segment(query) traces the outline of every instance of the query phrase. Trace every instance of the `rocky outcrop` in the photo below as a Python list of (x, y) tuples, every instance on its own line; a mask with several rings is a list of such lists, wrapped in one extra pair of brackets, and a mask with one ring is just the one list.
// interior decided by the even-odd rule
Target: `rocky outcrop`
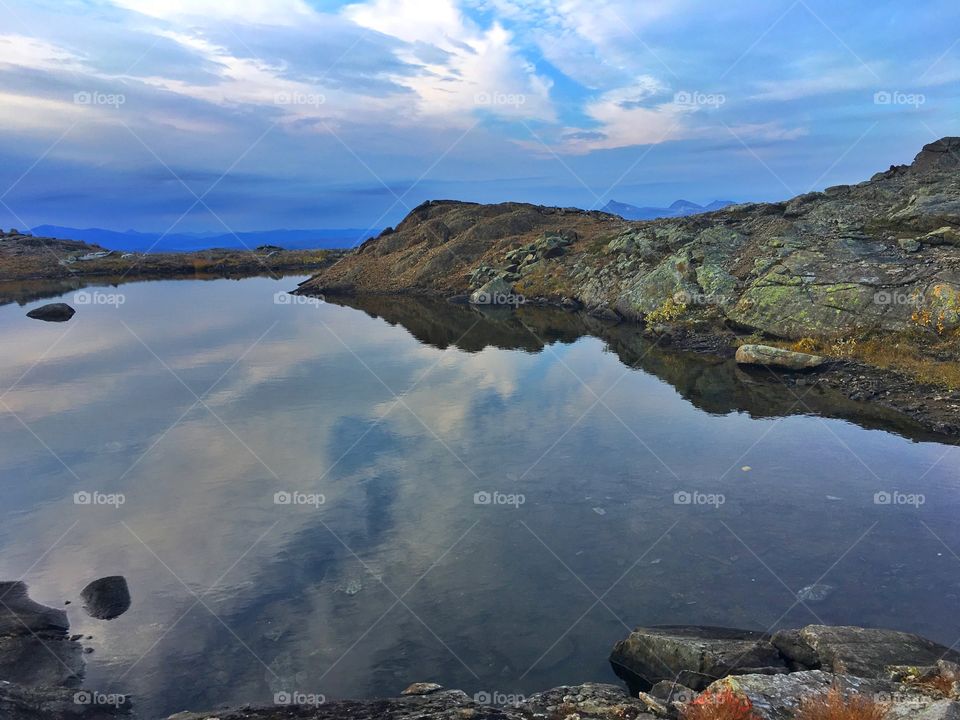
[(738, 347), (735, 357), (737, 363), (747, 365), (754, 365), (780, 368), (797, 371), (818, 368), (827, 360), (820, 356), (787, 350), (770, 346), (754, 344), (747, 344)]
[(102, 720), (127, 715), (132, 705), (126, 696), (90, 692), (80, 688), (85, 665), (83, 660), (84, 648), (75, 638), (68, 637), (69, 625), (64, 611), (39, 604), (29, 598), (24, 582), (0, 582), (0, 718), (11, 720)]
[(711, 321), (790, 340), (805, 337), (827, 338), (859, 332), (901, 332), (910, 328), (940, 334), (960, 326), (960, 138), (945, 138), (924, 147), (911, 165), (893, 167), (858, 185), (833, 187), (778, 203), (737, 205), (704, 215), (633, 223), (611, 215), (511, 203), (484, 206), (450, 201), (426, 203), (415, 209), (392, 233), (372, 240), (304, 284), (300, 292), (412, 292), (449, 295), (469, 294), (495, 278), (503, 279), (529, 300), (570, 301), (636, 320)]
[(704, 698), (730, 692), (745, 701), (759, 720), (792, 720), (803, 699), (819, 695), (835, 687), (889, 704), (889, 720), (912, 718), (944, 719), (960, 717), (960, 656), (952, 650), (913, 634), (890, 630), (811, 625), (800, 629), (779, 631), (772, 636), (748, 631), (697, 627), (638, 628), (614, 647), (610, 658), (615, 668), (660, 716), (676, 716), (686, 703), (696, 700), (684, 686), (703, 692)]
[(483, 703), (482, 693), (474, 700), (460, 690), (435, 690), (425, 694), (414, 694), (393, 698), (365, 701), (332, 701), (313, 706), (290, 706), (244, 709), (211, 713), (182, 713), (172, 716), (168, 720), (468, 720), (532, 720), (536, 718), (579, 718), (583, 720), (654, 720), (655, 716), (645, 712), (645, 704), (638, 699), (629, 697), (621, 687), (599, 684), (587, 684), (578, 686), (560, 687), (525, 698), (518, 698), (516, 703), (498, 708)]

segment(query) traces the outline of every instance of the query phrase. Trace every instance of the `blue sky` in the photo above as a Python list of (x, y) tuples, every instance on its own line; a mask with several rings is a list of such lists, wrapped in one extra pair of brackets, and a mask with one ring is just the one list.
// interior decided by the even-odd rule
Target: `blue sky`
[(54, 224), (163, 232), (251, 230), (284, 227), (380, 227), (395, 223), (423, 199), (452, 198), (488, 202), (511, 200), (591, 208), (613, 199), (640, 205), (668, 204), (674, 200), (774, 200), (839, 183), (860, 181), (891, 164), (909, 162), (924, 142), (960, 132), (960, 4), (956, 0), (904, 2), (798, 0), (715, 3), (673, 0), (374, 0), (347, 3), (311, 0), (3, 0), (0, 11), (0, 227)]

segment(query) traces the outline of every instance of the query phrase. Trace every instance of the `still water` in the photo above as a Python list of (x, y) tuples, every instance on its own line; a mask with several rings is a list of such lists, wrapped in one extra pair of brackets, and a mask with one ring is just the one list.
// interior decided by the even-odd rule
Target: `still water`
[[(154, 282), (96, 289), (122, 295), (122, 304), (84, 304), (69, 324), (45, 324), (23, 316), (42, 300), (0, 306), (0, 494), (0, 579), (25, 579), (39, 603), (67, 607), (73, 632), (92, 636), (84, 686), (103, 692), (130, 692), (144, 717), (246, 702), (271, 703), (276, 692), (296, 692), (337, 698), (395, 695), (412, 681), (431, 681), (477, 693), (524, 694), (562, 684), (616, 680), (606, 660), (611, 645), (636, 625), (683, 623), (766, 629), (817, 622), (890, 627), (919, 632), (950, 646), (960, 637), (960, 502), (957, 451), (868, 406), (857, 406), (814, 387), (786, 388), (772, 377), (745, 374), (729, 363), (667, 353), (627, 329), (560, 312), (529, 309), (494, 316), (438, 302), (376, 298), (347, 305), (276, 302), (299, 278)], [(89, 580), (114, 573), (127, 576), (133, 608), (112, 622), (92, 620), (79, 609), (78, 592)], [(798, 605), (796, 592), (813, 584), (829, 586), (825, 599)]]

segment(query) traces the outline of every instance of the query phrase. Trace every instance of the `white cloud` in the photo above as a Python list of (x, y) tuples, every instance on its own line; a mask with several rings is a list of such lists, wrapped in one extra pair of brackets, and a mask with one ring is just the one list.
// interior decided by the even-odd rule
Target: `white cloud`
[(170, 20), (182, 18), (193, 18), (227, 20), (269, 25), (294, 25), (298, 22), (313, 15), (313, 11), (303, 0), (114, 0), (114, 4), (119, 7), (164, 20)]
[[(408, 45), (397, 53), (404, 62), (423, 66), (423, 72), (416, 75), (393, 77), (394, 82), (411, 89), (417, 96), (416, 112), (425, 116), (442, 117), (461, 125), (468, 125), (472, 115), (480, 110), (501, 116), (553, 121), (555, 114), (549, 96), (550, 82), (537, 74), (534, 66), (522, 57), (515, 46), (513, 35), (498, 22), (485, 29), (481, 28), (465, 17), (452, 0), (426, 0), (416, 3), (399, 0), (372, 0), (370, 2), (346, 6), (344, 15), (359, 25), (403, 40)], [(426, 44), (440, 51), (440, 57), (425, 62), (419, 44)]]

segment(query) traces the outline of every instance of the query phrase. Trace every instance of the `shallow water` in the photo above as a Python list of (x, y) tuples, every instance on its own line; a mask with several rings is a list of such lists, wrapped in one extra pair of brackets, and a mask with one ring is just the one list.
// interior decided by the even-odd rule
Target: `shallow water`
[[(960, 638), (960, 536), (956, 449), (951, 445), (918, 440), (909, 424), (812, 387), (786, 388), (769, 376), (743, 373), (730, 364), (662, 352), (632, 331), (564, 313), (523, 309), (516, 315), (484, 315), (468, 308), (403, 299), (373, 299), (352, 307), (274, 302), (298, 279), (161, 281), (98, 289), (123, 295), (123, 305), (84, 305), (69, 324), (44, 324), (23, 316), (41, 301), (1, 306), (0, 415), (3, 521), (0, 527), (0, 578), (27, 580), (35, 600), (60, 607), (66, 599), (73, 632), (92, 635), (85, 686), (101, 692), (129, 692), (146, 717), (228, 703), (271, 702), (280, 691), (353, 697), (394, 695), (412, 681), (433, 681), (472, 692), (518, 694), (587, 680), (617, 682), (606, 660), (610, 647), (634, 625), (680, 623), (767, 629), (816, 622), (890, 627), (919, 632), (949, 646)], [(78, 592), (90, 579), (125, 574), (134, 599), (130, 611), (110, 623), (91, 619), (79, 609)], [(893, 492), (923, 496), (913, 504), (882, 503)], [(96, 493), (115, 504), (75, 504), (81, 492)], [(795, 594), (813, 585), (831, 586), (804, 603)]]

